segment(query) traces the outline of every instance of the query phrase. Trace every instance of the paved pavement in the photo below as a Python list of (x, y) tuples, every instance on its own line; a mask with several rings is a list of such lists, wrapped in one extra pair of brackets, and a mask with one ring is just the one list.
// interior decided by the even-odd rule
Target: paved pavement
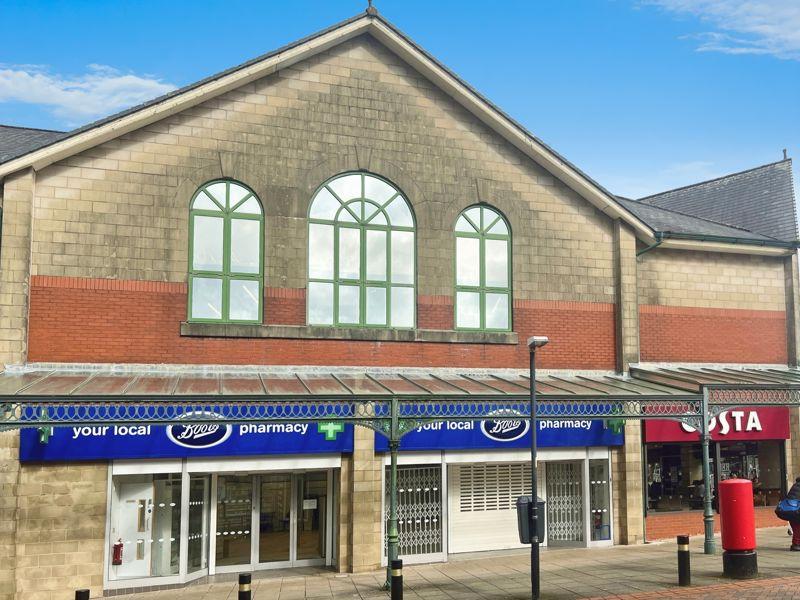
[[(800, 596), (800, 577), (785, 577), (776, 579), (762, 579), (751, 581), (722, 584), (709, 586), (682, 588), (668, 588), (660, 591), (630, 595), (607, 597), (602, 600), (691, 600), (695, 599), (712, 600), (729, 600), (733, 595), (738, 600), (768, 600), (772, 599), (789, 600), (797, 600)], [(597, 598), (591, 600), (601, 600)]]
[[(764, 529), (758, 532), (760, 579), (733, 583), (721, 575), (721, 555), (709, 556), (703, 554), (702, 538), (691, 538), (693, 588), (677, 588), (676, 546), (674, 542), (596, 549), (552, 549), (542, 550), (542, 600), (575, 600), (581, 598), (624, 598), (628, 600), (646, 600), (664, 597), (728, 599), (735, 594), (737, 600), (800, 599), (800, 553), (788, 552), (789, 540), (785, 528)], [(530, 581), (529, 552), (524, 550), (453, 557), (446, 563), (407, 566), (404, 570), (404, 600), (526, 600), (530, 598)], [(344, 575), (316, 569), (254, 572), (253, 600), (385, 600), (388, 595), (379, 588), (385, 575), (382, 571), (353, 575)], [(235, 600), (237, 596), (234, 577), (216, 578), (214, 582), (191, 585), (183, 589), (152, 592), (123, 596), (124, 600)]]

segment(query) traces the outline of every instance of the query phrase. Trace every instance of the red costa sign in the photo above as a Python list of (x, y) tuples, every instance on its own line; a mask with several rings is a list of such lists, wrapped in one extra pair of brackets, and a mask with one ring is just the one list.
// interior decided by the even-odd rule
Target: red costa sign
[[(744, 441), (789, 439), (789, 409), (785, 407), (761, 407), (757, 409), (733, 409), (722, 413), (712, 421), (710, 426), (713, 441)], [(646, 420), (645, 425), (645, 442), (699, 442), (699, 432), (693, 428), (677, 421), (661, 420)]]

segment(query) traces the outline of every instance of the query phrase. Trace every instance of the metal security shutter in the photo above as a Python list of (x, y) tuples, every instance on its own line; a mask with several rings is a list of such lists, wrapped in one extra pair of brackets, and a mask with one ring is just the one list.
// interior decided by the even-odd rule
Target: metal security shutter
[[(443, 560), (442, 511), (442, 495), (441, 490), (442, 470), (440, 465), (432, 466), (400, 466), (397, 471), (398, 495), (398, 511), (399, 555), (414, 562), (424, 561)], [(385, 502), (386, 518), (388, 522), (389, 501), (387, 486)], [(387, 468), (386, 481), (389, 482), (389, 473)], [(384, 540), (384, 554), (386, 554), (386, 540)]]
[(516, 513), (516, 497), (531, 493), (530, 465), (525, 463), (510, 464), (487, 464), (449, 466), (449, 552), (453, 553), (503, 549), (522, 547), (518, 540)]

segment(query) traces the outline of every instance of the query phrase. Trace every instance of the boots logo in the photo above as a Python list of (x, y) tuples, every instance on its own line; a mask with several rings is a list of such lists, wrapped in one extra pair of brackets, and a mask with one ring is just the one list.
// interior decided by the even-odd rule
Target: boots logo
[[(187, 423), (167, 426), (167, 435), (172, 442), (185, 448), (198, 449), (213, 447), (222, 443), (231, 435), (232, 429), (230, 425), (213, 423)], [(221, 419), (221, 415), (211, 412), (194, 412), (185, 414), (184, 418), (192, 417), (196, 418), (201, 415), (211, 420)]]
[(510, 442), (518, 439), (524, 436), (529, 430), (529, 424), (528, 420), (519, 418), (519, 414), (511, 410), (505, 410), (495, 412), (495, 416), (506, 415), (517, 418), (486, 420), (481, 422), (481, 430), (484, 435), (492, 440), (500, 442)]

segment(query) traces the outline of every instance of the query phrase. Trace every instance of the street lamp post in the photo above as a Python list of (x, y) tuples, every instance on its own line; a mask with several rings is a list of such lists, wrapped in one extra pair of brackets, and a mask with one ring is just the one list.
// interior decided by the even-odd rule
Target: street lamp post
[(531, 483), (532, 487), (531, 528), (531, 580), (532, 600), (539, 600), (540, 594), (540, 568), (538, 526), (538, 508), (537, 463), (537, 430), (536, 423), (537, 405), (535, 383), (536, 372), (535, 367), (535, 357), (536, 349), (545, 346), (549, 341), (547, 336), (533, 336), (528, 339), (528, 344), (530, 356), (530, 397), (529, 424), (531, 432)]

